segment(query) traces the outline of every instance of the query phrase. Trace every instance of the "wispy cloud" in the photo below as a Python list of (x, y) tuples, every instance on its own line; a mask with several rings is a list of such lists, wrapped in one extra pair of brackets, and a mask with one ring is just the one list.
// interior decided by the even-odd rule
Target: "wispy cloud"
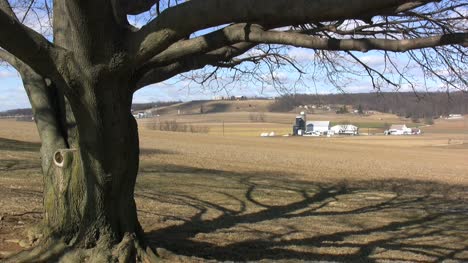
[(2, 111), (17, 108), (25, 108), (30, 107), (29, 101), (25, 92), (22, 86), (10, 87), (6, 86), (8, 87), (2, 86), (4, 87), (0, 87), (0, 111)]
[(290, 49), (288, 55), (293, 58), (300, 62), (309, 61), (313, 60), (315, 56), (314, 52), (312, 50), (304, 48), (295, 48), (295, 47)]
[(14, 72), (9, 70), (0, 70), (0, 79), (7, 78), (15, 77), (18, 75)]

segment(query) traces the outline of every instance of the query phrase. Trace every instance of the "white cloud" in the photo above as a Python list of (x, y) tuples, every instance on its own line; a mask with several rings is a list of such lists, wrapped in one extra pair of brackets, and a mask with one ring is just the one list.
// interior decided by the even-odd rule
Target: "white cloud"
[(310, 61), (314, 59), (315, 55), (313, 51), (309, 49), (303, 48), (295, 48), (295, 47), (290, 49), (288, 55), (298, 61)]
[(29, 101), (25, 91), (24, 92), (23, 86), (17, 86), (15, 87), (1, 87), (0, 90), (0, 111), (1, 111), (18, 108), (26, 108), (31, 107), (29, 103)]
[(374, 67), (383, 66), (385, 63), (385, 59), (383, 55), (368, 55), (364, 56), (361, 56), (359, 59), (364, 63), (369, 66)]
[(143, 103), (159, 101), (174, 101), (178, 100), (185, 101), (193, 100), (208, 99), (212, 98), (215, 93), (209, 90), (207, 90), (201, 87), (189, 87), (183, 83), (174, 84), (160, 83), (150, 85), (140, 90), (135, 93), (133, 98), (133, 102), (138, 103)]
[(372, 92), (373, 90), (372, 84), (369, 83), (369, 84), (351, 86), (347, 86), (343, 88), (343, 91), (346, 93), (365, 93)]
[(0, 70), (0, 79), (7, 78), (15, 77), (18, 75), (12, 71), (8, 70)]

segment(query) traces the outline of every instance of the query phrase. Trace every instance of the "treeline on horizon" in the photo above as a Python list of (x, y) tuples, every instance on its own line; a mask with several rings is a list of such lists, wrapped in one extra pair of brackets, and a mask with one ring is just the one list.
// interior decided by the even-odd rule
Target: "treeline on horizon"
[(379, 93), (328, 94), (305, 94), (285, 95), (277, 98), (275, 102), (270, 105), (269, 110), (273, 112), (289, 112), (302, 105), (350, 105), (356, 109), (360, 106), (365, 111), (370, 111), (368, 110), (390, 113), (409, 118), (420, 118), (431, 117), (435, 118), (443, 115), (454, 114), (468, 114), (468, 93), (462, 92), (445, 93), (443, 92), (417, 93), (411, 92), (381, 92)]
[[(305, 94), (285, 95), (277, 98), (269, 107), (269, 111), (274, 112), (289, 112), (302, 105), (349, 105), (356, 109), (360, 108), (365, 111), (369, 110), (396, 114), (403, 117), (412, 118), (438, 117), (442, 115), (455, 114), (468, 114), (468, 93), (464, 92), (455, 92), (451, 93), (437, 92), (425, 93), (403, 92), (382, 92), (378, 93), (355, 93), (333, 94)], [(141, 103), (136, 103), (132, 104), (132, 111), (138, 111), (144, 110), (156, 107), (160, 107), (169, 106), (183, 101), (157, 101), (159, 102)], [(32, 116), (32, 112), (31, 108), (22, 108), (0, 112), (0, 117), (13, 116)], [(267, 99), (257, 97), (249, 99)]]
[[(160, 107), (169, 106), (175, 104), (183, 102), (181, 101), (157, 101), (159, 102), (141, 103), (133, 103), (132, 106), (132, 110), (135, 111), (139, 111), (148, 109), (156, 107)], [(0, 117), (13, 116), (32, 116), (32, 109), (30, 108), (21, 108), (19, 109), (14, 109), (1, 112), (0, 113)]]
[(158, 107), (162, 107), (169, 106), (175, 104), (182, 103), (182, 101), (156, 101), (158, 102), (142, 103), (133, 103), (132, 106), (132, 111), (139, 111), (153, 108)]

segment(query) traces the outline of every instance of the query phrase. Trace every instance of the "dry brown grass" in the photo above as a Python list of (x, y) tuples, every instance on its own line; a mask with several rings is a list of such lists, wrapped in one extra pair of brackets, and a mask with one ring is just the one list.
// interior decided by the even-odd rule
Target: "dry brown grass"
[[(140, 128), (141, 144), (141, 168), (136, 190), (137, 204), (141, 221), (153, 247), (163, 247), (173, 252), (164, 254), (171, 261), (181, 260), (180, 255), (224, 261), (275, 260), (293, 261), (322, 260), (345, 262), (442, 262), (468, 262), (468, 193), (467, 131), (461, 125), (439, 121), (425, 135), (412, 137), (370, 136), (326, 138), (307, 138), (279, 137), (273, 138), (245, 137), (247, 133), (257, 133), (256, 129), (280, 127), (281, 123), (250, 124), (228, 123), (239, 132), (225, 135), (176, 133), (156, 131)], [(39, 214), (22, 214), (29, 211), (40, 212), (40, 173), (37, 143), (2, 140), (0, 144), (0, 198), (1, 214), (4, 218), (0, 223), (0, 250), (5, 252), (20, 249), (14, 241), (23, 236), (21, 230), (39, 220)], [(32, 142), (38, 141), (33, 123), (15, 123), (1, 120), (0, 125), (0, 137)], [(217, 123), (205, 116), (204, 123)], [(190, 262), (195, 258), (181, 258)]]
[[(164, 114), (158, 117), (147, 119), (139, 119), (140, 126), (154, 125), (154, 123), (163, 123), (167, 121), (176, 121), (182, 124), (194, 125), (210, 127), (210, 134), (215, 135), (223, 135), (223, 123), (224, 125), (224, 135), (241, 136), (258, 136), (264, 132), (269, 132), (273, 131), (277, 134), (284, 135), (292, 132), (292, 125), (295, 119), (296, 113), (247, 112), (249, 111), (237, 112), (224, 112), (201, 114), (184, 114), (178, 115), (171, 111), (171, 114)], [(407, 119), (401, 119), (395, 115), (385, 114), (376, 114), (368, 116), (361, 116), (353, 114), (342, 114), (329, 113), (325, 114), (308, 114), (308, 120), (328, 120), (334, 123), (348, 122), (360, 126), (363, 133), (383, 133), (383, 125), (386, 123), (404, 123), (415, 126)], [(257, 116), (262, 115), (263, 122), (252, 122), (252, 116)]]

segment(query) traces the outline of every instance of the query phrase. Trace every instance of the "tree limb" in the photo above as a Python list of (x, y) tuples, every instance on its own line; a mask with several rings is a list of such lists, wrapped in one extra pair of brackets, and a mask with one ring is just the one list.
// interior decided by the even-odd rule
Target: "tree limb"
[(203, 36), (187, 40), (183, 40), (175, 43), (159, 54), (151, 59), (143, 68), (153, 67), (167, 65), (176, 61), (181, 58), (210, 51), (224, 46), (241, 42), (279, 44), (290, 45), (314, 49), (356, 51), (383, 50), (397, 52), (402, 52), (410, 50), (443, 45), (454, 44), (467, 45), (468, 33), (457, 33), (431, 37), (423, 38), (397, 40), (383, 39), (347, 39), (321, 38), (293, 32), (265, 31), (260, 25), (235, 24)]
[(13, 11), (10, 4), (9, 4), (8, 0), (0, 0), (0, 10), (5, 12), (8, 15), (13, 18), (17, 20), (17, 17)]
[(120, 0), (120, 3), (122, 8), (126, 14), (131, 15), (137, 15), (146, 12), (150, 10), (152, 6), (159, 2), (161, 0)]
[(404, 52), (410, 50), (447, 45), (453, 45), (457, 44), (465, 47), (468, 46), (468, 33), (456, 33), (410, 39), (402, 39), (398, 40), (371, 38), (351, 39), (322, 38), (306, 35), (300, 33), (279, 31), (265, 31), (260, 27), (253, 25), (245, 25), (244, 30), (238, 30), (226, 36), (230, 41), (235, 42), (247, 41), (253, 43), (281, 44), (314, 49), (327, 50), (357, 51), (366, 52), (370, 50), (381, 50), (397, 52)]
[(168, 9), (136, 33), (131, 40), (136, 58), (136, 64), (142, 64), (182, 37), (202, 29), (234, 22), (239, 23), (256, 23), (267, 26), (280, 26), (358, 18), (368, 18), (378, 14), (383, 10), (387, 13), (404, 11), (408, 10), (408, 6), (418, 6), (422, 3), (433, 2), (428, 0), (419, 1), (403, 0), (383, 0), (379, 1), (369, 0), (331, 0), (327, 1), (313, 0), (238, 0), (234, 1), (212, 0), (192, 0)]
[(0, 9), (0, 46), (30, 66), (36, 71), (45, 76), (52, 77), (56, 77), (56, 68), (59, 56), (63, 55), (64, 50), (47, 41), (43, 36), (20, 23), (17, 18), (9, 15), (4, 11)]
[(221, 29), (202, 36), (186, 40), (182, 40), (175, 43), (170, 46), (165, 50), (150, 60), (145, 65), (145, 67), (151, 67), (164, 65), (172, 63), (183, 57), (189, 56), (191, 55), (207, 53), (242, 41), (233, 41), (229, 36), (234, 34), (237, 31), (245, 29), (245, 24), (233, 24), (235, 25), (228, 26)]
[(246, 52), (257, 45), (247, 42), (243, 42), (228, 46), (206, 53), (194, 56), (190, 56), (168, 65), (148, 69), (137, 78), (136, 85), (137, 89), (136, 90), (151, 84), (161, 82), (177, 75), (188, 71), (202, 68), (208, 65), (215, 65), (223, 61), (227, 61)]
[[(35, 121), (37, 125), (38, 132), (41, 138), (42, 143), (42, 147), (41, 151), (46, 151), (49, 149), (63, 148), (66, 144), (60, 128), (60, 124), (57, 117), (56, 103), (54, 101), (54, 89), (47, 86), (46, 80), (42, 76), (38, 74), (30, 67), (11, 54), (3, 50), (0, 50), (0, 59), (3, 59), (18, 71), (22, 77), (23, 85), (27, 94), (32, 108)], [(45, 160), (41, 160), (46, 163), (50, 162), (50, 160)]]

